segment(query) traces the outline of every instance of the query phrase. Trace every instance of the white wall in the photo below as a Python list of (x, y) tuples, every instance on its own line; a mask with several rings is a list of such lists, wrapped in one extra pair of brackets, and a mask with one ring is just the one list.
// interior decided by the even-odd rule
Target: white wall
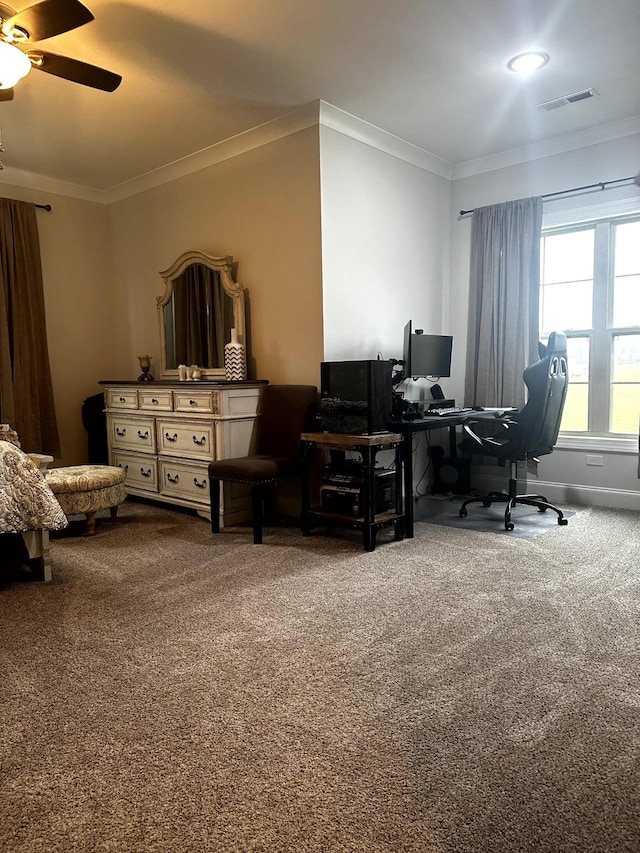
[[(594, 183), (610, 181), (636, 175), (640, 164), (640, 135), (633, 135), (606, 142), (455, 180), (451, 190), (451, 324), (455, 340), (461, 344), (466, 341), (471, 217), (459, 218), (459, 211), (529, 196), (550, 193)], [(540, 481), (549, 494), (586, 503), (640, 508), (640, 482), (637, 476), (637, 445), (625, 452), (595, 451), (605, 455), (603, 468), (586, 467), (586, 452), (556, 448), (553, 454), (542, 459), (539, 469)], [(640, 211), (640, 189), (633, 185), (545, 202), (545, 212), (571, 209), (624, 199), (636, 199)], [(456, 347), (453, 370), (456, 396), (462, 398), (466, 344)]]
[(330, 128), (320, 126), (322, 236), (324, 355), (326, 360), (376, 358), (379, 351), (385, 359), (402, 357), (403, 327), (409, 319), (429, 333), (442, 333), (448, 307), (447, 290), (449, 222), (449, 181), (421, 168)]

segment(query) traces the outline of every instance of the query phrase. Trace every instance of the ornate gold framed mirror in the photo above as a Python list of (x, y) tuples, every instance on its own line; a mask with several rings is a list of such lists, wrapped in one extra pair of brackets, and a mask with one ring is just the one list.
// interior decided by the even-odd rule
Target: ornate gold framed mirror
[(197, 249), (182, 254), (170, 268), (160, 273), (165, 285), (165, 292), (156, 298), (160, 332), (161, 372), (162, 378), (178, 378), (178, 365), (198, 365), (203, 379), (225, 379), (224, 347), (231, 339), (231, 329), (235, 328), (239, 342), (245, 344), (245, 295), (243, 286), (235, 280), (233, 256), (211, 257)]

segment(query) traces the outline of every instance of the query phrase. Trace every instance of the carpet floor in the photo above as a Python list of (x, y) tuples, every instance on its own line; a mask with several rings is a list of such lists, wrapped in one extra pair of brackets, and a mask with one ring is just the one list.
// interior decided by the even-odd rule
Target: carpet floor
[(187, 513), (127, 500), (116, 523), (101, 518), (95, 537), (62, 536), (53, 540), (53, 580), (49, 585), (12, 580), (0, 587), (0, 850), (9, 853), (390, 853), (636, 853), (640, 848), (640, 515), (632, 512), (576, 507), (567, 527), (555, 525), (542, 537), (526, 539), (418, 521), (414, 540), (384, 541), (368, 554), (358, 536), (302, 536), (296, 528), (266, 528), (263, 546), (253, 546), (249, 528), (235, 528), (212, 537), (207, 522)]

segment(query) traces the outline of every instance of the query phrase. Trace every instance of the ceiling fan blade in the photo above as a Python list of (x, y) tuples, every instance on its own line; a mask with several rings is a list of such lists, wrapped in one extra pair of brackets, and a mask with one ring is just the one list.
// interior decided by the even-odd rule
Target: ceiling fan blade
[(4, 22), (3, 29), (4, 33), (10, 33), (15, 26), (27, 36), (22, 41), (39, 41), (68, 31), (94, 20), (92, 13), (77, 0), (44, 0), (19, 12)]
[(30, 58), (35, 69), (93, 88), (111, 92), (118, 87), (122, 79), (120, 75), (87, 63), (64, 56), (44, 51), (27, 51), (27, 56)]
[(13, 100), (14, 96), (14, 91), (12, 87), (8, 89), (0, 89), (0, 101), (8, 101)]

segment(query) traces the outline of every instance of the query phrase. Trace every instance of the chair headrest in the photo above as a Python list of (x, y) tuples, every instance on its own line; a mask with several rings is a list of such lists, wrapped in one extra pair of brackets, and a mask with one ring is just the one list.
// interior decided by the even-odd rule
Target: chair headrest
[(567, 338), (565, 333), (561, 331), (555, 331), (550, 333), (547, 344), (545, 345), (541, 342), (538, 343), (538, 352), (541, 359), (552, 354), (567, 354)]

